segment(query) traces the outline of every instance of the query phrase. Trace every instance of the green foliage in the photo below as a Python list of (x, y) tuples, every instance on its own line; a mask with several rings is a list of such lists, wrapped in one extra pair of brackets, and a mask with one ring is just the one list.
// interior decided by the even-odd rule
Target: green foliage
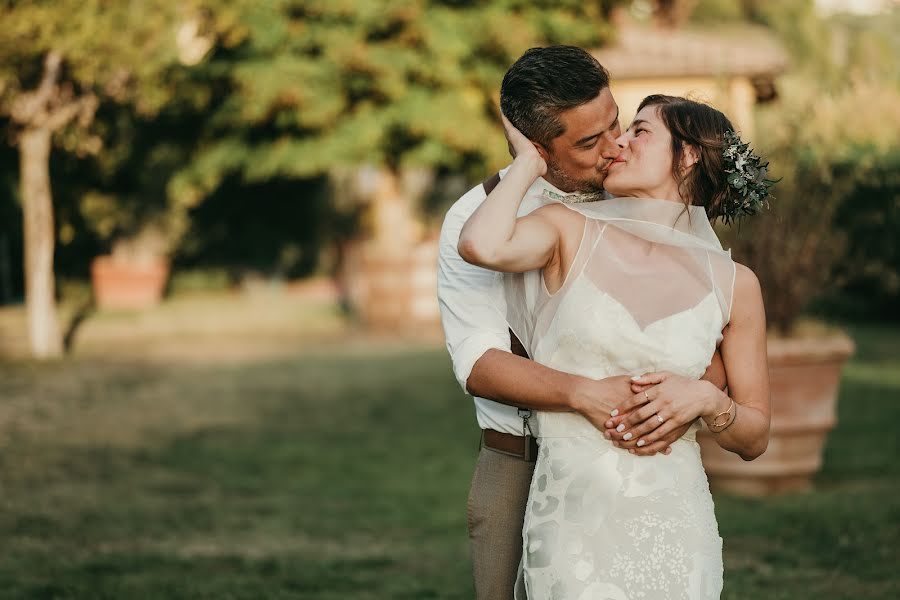
[(176, 269), (215, 269), (227, 273), (232, 282), (248, 276), (269, 276), (280, 280), (308, 276), (331, 257), (325, 255), (334, 239), (341, 234), (337, 211), (332, 205), (327, 177), (304, 180), (276, 179), (251, 185), (242, 183), (232, 176), (202, 203), (187, 214), (189, 227), (174, 257)]
[(900, 27), (900, 7), (885, 8), (882, 14), (874, 16), (859, 16), (839, 14), (824, 18), (819, 16), (814, 0), (793, 0), (786, 2), (773, 2), (765, 0), (699, 0), (692, 16), (693, 22), (707, 26), (713, 26), (720, 23), (751, 22), (766, 26), (776, 33), (792, 56), (792, 73), (814, 78), (822, 89), (840, 90), (851, 78), (900, 82), (900, 63), (893, 59), (900, 51), (900, 37), (896, 33)]
[(900, 7), (873, 17), (833, 16), (821, 19), (812, 0), (769, 2), (758, 0), (701, 0), (693, 17), (698, 22), (752, 21), (770, 27), (781, 39), (792, 55), (792, 71), (778, 81), (779, 100), (758, 110), (756, 146), (771, 163), (771, 174), (785, 178), (776, 188), (770, 211), (743, 222), (729, 237), (737, 259), (747, 263), (761, 279), (769, 322), (784, 334), (792, 329), (800, 313), (816, 298), (833, 297), (842, 286), (866, 290), (886, 306), (890, 298), (900, 298), (897, 253), (891, 242), (900, 232), (890, 224), (895, 221), (899, 144), (896, 134), (900, 124), (900, 67), (894, 57), (900, 49)]
[[(851, 203), (862, 189), (896, 184), (896, 175), (900, 170), (900, 143), (895, 134), (900, 118), (900, 89), (874, 85), (853, 85), (837, 95), (829, 95), (801, 80), (784, 83), (784, 100), (759, 114), (759, 129), (769, 134), (761, 146), (763, 155), (771, 161), (772, 173), (784, 177), (777, 187), (776, 199), (770, 202), (771, 210), (742, 223), (730, 240), (736, 259), (747, 262), (761, 280), (769, 322), (782, 332), (789, 332), (799, 315), (815, 297), (835, 288), (834, 270), (847, 254), (848, 231), (839, 215), (849, 214), (848, 223), (875, 218), (876, 222), (891, 212), (895, 197), (884, 193), (884, 188), (871, 196), (869, 206), (863, 209)], [(889, 268), (893, 250), (884, 252), (882, 268)], [(882, 250), (856, 253), (856, 257), (880, 254)], [(882, 249), (884, 245), (873, 240), (869, 243)], [(855, 263), (854, 268), (870, 268)]]
[(696, 5), (691, 15), (691, 22), (708, 26), (729, 23), (741, 22), (746, 20), (744, 4), (738, 0), (696, 0)]
[(189, 213), (224, 184), (252, 187), (277, 180), (313, 180), (334, 169), (368, 164), (395, 169), (425, 165), (452, 172), (482, 173), (507, 161), (504, 144), (483, 142), (503, 139), (494, 107), (501, 77), (510, 63), (529, 47), (556, 43), (598, 46), (612, 33), (606, 19), (612, 6), (623, 0), (563, 1), (559, 2), (414, 0), (210, 0), (130, 2), (26, 0), (4, 5), (0, 45), (0, 120), (9, 115), (15, 102), (38, 85), (48, 51), (60, 52), (64, 63), (60, 102), (96, 96), (100, 107), (92, 122), (75, 123), (55, 133), (56, 145), (67, 153), (54, 168), (54, 184), (64, 178), (65, 186), (55, 187), (63, 255), (75, 247), (91, 249), (142, 236), (147, 228), (160, 232), (167, 251), (177, 248), (190, 228)]
[(178, 62), (175, 35), (179, 21), (177, 4), (167, 0), (152, 0), (137, 3), (107, 2), (100, 0), (21, 0), (6, 5), (2, 13), (3, 25), (0, 32), (0, 114), (7, 110), (18, 95), (31, 89), (39, 82), (42, 72), (42, 61), (49, 51), (61, 52), (65, 67), (65, 82), (74, 94), (88, 92), (119, 100), (132, 99), (136, 108), (142, 113), (153, 114), (170, 98), (172, 89), (161, 83), (161, 75)]
[[(4, 5), (0, 33), (0, 116), (14, 146), (22, 129), (48, 130), (63, 153), (54, 157), (54, 185), (60, 173), (77, 173), (67, 186), (55, 186), (60, 242), (67, 246), (86, 229), (103, 241), (125, 234), (135, 235), (151, 224), (159, 229), (177, 230), (166, 201), (165, 171), (184, 162), (183, 149), (175, 143), (135, 148), (142, 141), (135, 131), (158, 114), (180, 91), (178, 84), (185, 44), (191, 41), (182, 34), (192, 18), (190, 6), (163, 0), (135, 3), (109, 2), (100, 0), (74, 1), (27, 0)], [(143, 158), (141, 169), (129, 168), (128, 161)], [(60, 69), (48, 68), (51, 63), (60, 65)], [(163, 239), (156, 246), (166, 246)]]
[(723, 205), (723, 222), (727, 224), (746, 216), (757, 215), (763, 207), (767, 206), (771, 188), (777, 181), (768, 178), (768, 162), (761, 162), (761, 158), (752, 151), (750, 144), (745, 142), (733, 131), (725, 131), (726, 147), (722, 154), (724, 159), (724, 171), (728, 173), (727, 180), (730, 188)]
[(554, 43), (570, 43), (589, 47), (601, 44), (611, 34), (605, 18), (613, 2), (567, 0), (562, 2), (397, 0), (366, 2), (325, 0), (261, 1), (230, 2), (229, 24), (224, 24), (220, 4), (208, 2), (210, 29), (222, 32), (210, 58), (196, 69), (192, 76), (218, 92), (209, 97), (208, 124), (195, 159), (171, 183), (170, 192), (182, 202), (194, 205), (220, 185), (227, 173), (236, 173), (249, 182), (277, 177), (304, 178), (325, 173), (337, 167), (371, 164), (393, 168), (421, 165), (483, 171), (485, 164), (495, 168), (507, 160), (503, 144), (484, 144), (485, 139), (502, 139), (494, 105), (504, 71), (526, 48)]
[(838, 210), (835, 226), (844, 232), (848, 241), (846, 251), (832, 273), (835, 289), (825, 295), (820, 306), (830, 312), (867, 320), (898, 318), (897, 307), (900, 302), (900, 149), (896, 148), (865, 170), (866, 176)]

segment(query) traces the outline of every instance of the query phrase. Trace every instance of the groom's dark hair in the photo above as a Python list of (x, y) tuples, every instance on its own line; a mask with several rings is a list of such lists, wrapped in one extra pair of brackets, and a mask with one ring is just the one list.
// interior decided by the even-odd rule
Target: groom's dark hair
[(609, 86), (609, 73), (587, 50), (574, 46), (557, 45), (546, 47), (529, 49), (510, 67), (503, 79), (500, 96), (501, 110), (516, 128), (532, 141), (539, 143), (549, 150), (549, 143), (566, 131), (559, 117), (560, 113), (591, 101), (605, 88)]

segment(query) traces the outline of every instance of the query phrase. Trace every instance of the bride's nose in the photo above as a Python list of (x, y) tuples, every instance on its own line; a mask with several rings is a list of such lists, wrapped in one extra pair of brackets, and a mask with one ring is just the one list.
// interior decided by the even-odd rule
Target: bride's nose
[(615, 141), (616, 145), (621, 149), (624, 149), (628, 144), (628, 137), (629, 135), (627, 131), (621, 134)]

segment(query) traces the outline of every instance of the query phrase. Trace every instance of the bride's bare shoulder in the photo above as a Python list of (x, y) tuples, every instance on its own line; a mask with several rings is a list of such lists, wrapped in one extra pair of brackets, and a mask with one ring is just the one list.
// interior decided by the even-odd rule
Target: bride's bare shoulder
[(551, 223), (559, 230), (563, 232), (573, 231), (579, 234), (583, 228), (586, 217), (578, 212), (567, 207), (561, 203), (552, 203), (543, 206), (535, 210), (533, 214), (538, 215)]
[(745, 317), (756, 321), (761, 318), (764, 326), (764, 306), (760, 282), (754, 272), (748, 267), (740, 263), (735, 262), (735, 274), (732, 307), (732, 320), (736, 315)]
[(741, 294), (747, 294), (758, 295), (761, 293), (759, 280), (753, 271), (748, 267), (735, 261), (735, 281), (734, 286), (736, 295)]

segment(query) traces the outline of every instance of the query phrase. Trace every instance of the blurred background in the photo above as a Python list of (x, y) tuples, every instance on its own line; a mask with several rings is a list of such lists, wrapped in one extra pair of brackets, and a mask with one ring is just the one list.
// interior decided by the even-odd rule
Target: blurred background
[(460, 195), (509, 162), (497, 108), (502, 74), (529, 47), (560, 43), (588, 47), (608, 69), (624, 121), (648, 93), (688, 94), (721, 107), (782, 180), (766, 214), (719, 232), (737, 260), (751, 266), (762, 282), (771, 330), (770, 365), (773, 375), (773, 445), (759, 464), (739, 465), (703, 446), (725, 544), (727, 598), (900, 598), (900, 462), (900, 203), (900, 4), (889, 0), (555, 0), (151, 0), (132, 2), (22, 0), (0, 4), (0, 398), (0, 597), (471, 598), (464, 507), (479, 438), (472, 405), (453, 378), (443, 341), (435, 292), (437, 237), (444, 212)]

